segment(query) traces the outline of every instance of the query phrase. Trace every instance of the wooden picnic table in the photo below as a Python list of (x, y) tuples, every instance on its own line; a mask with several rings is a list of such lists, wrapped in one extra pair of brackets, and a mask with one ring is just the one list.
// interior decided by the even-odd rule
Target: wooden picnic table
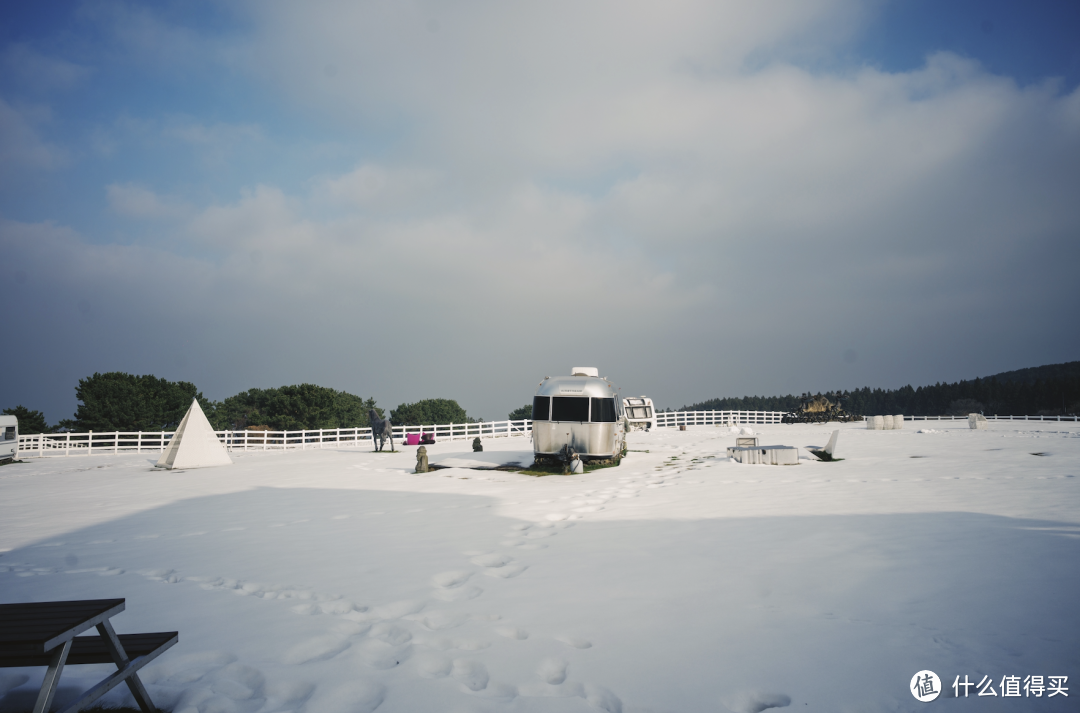
[[(118, 670), (91, 688), (65, 707), (63, 713), (73, 713), (88, 705), (122, 682), (127, 684), (141, 710), (150, 713), (156, 710), (136, 672), (178, 641), (178, 632), (116, 635), (109, 618), (125, 610), (125, 599), (112, 599), (7, 604), (0, 604), (0, 667), (48, 666), (33, 713), (47, 713), (53, 701), (64, 665), (114, 663)], [(78, 636), (92, 627), (97, 629), (99, 636)]]

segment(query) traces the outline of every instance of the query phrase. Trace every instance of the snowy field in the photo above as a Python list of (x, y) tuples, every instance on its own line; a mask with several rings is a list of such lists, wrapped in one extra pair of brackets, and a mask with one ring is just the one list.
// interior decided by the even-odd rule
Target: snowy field
[[(966, 422), (919, 422), (899, 431), (868, 431), (860, 424), (841, 425), (837, 462), (782, 467), (738, 465), (724, 456), (735, 437), (727, 428), (703, 427), (630, 434), (630, 453), (621, 466), (576, 476), (535, 477), (457, 467), (414, 476), (415, 448), (384, 455), (353, 449), (234, 454), (234, 466), (182, 472), (154, 471), (148, 454), (36, 459), (0, 468), (0, 602), (126, 597), (128, 610), (112, 620), (119, 632), (179, 630), (181, 640), (142, 675), (156, 704), (183, 713), (543, 712), (755, 712), (781, 706), (793, 711), (1080, 711), (1080, 425), (992, 421), (986, 431), (969, 431)], [(0, 669), (0, 710), (30, 710), (43, 670)], [(1068, 697), (1002, 697), (1002, 676), (1068, 676)], [(763, 444), (824, 445), (833, 427), (776, 425), (758, 428)], [(924, 668), (938, 673), (946, 692), (933, 703), (920, 703), (909, 692), (910, 678)], [(505, 463), (532, 449), (528, 438), (484, 440), (486, 458)], [(67, 668), (58, 701), (105, 675), (110, 666)], [(986, 675), (998, 696), (951, 699), (957, 675), (978, 683)], [(428, 446), (431, 459), (473, 459), (468, 440)], [(132, 704), (126, 687), (119, 687), (106, 701)]]

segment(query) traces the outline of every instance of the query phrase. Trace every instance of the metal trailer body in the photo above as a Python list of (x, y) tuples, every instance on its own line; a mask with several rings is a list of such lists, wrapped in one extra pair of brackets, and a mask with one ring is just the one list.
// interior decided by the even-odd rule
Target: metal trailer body
[(623, 405), (628, 427), (635, 430), (649, 430), (655, 425), (654, 407), (652, 399), (645, 396), (639, 397), (628, 397), (623, 399)]
[(18, 453), (18, 421), (16, 416), (12, 415), (0, 415), (0, 461), (14, 459)]
[(567, 445), (584, 460), (619, 459), (623, 451), (625, 440), (625, 418), (621, 400), (614, 385), (598, 375), (595, 368), (574, 368), (572, 376), (558, 377), (546, 377), (540, 384), (534, 397), (532, 432), (534, 452), (537, 457), (558, 457)]

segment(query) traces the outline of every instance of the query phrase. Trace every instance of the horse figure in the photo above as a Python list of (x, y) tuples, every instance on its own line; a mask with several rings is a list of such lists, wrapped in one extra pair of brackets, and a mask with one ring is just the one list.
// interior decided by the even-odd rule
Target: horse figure
[(379, 417), (378, 413), (373, 409), (369, 409), (369, 418), (373, 442), (376, 452), (381, 451), (386, 441), (389, 437), (392, 453), (394, 449), (392, 437), (392, 426), (389, 418), (385, 419)]

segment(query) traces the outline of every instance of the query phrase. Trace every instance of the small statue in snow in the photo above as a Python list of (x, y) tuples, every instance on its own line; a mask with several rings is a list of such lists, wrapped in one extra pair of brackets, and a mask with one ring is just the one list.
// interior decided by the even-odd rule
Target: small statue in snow
[(420, 446), (417, 451), (417, 463), (415, 473), (425, 473), (429, 472), (429, 467), (427, 451), (425, 446)]
[(482, 452), (483, 448), (480, 437), (476, 437), (473, 441), (472, 446), (474, 452)]

